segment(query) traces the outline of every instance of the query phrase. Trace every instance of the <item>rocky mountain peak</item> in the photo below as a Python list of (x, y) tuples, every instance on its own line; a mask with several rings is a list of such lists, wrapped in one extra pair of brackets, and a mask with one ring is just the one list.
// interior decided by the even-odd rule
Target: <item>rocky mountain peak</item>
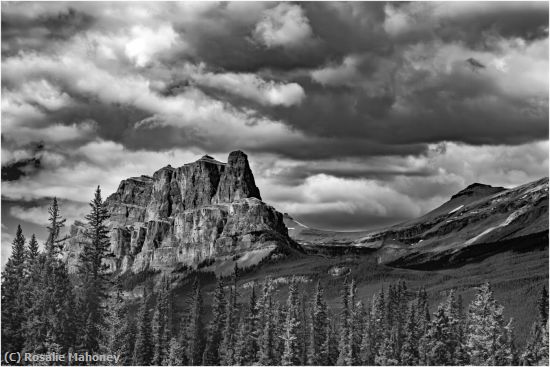
[(451, 200), (462, 196), (466, 196), (468, 197), (473, 196), (477, 196), (481, 197), (495, 194), (506, 189), (502, 187), (493, 187), (493, 186), (480, 183), (472, 183), (464, 189), (460, 191), (451, 197)]
[[(245, 258), (259, 261), (278, 249), (295, 245), (289, 237), (282, 215), (269, 205), (263, 203), (246, 155), (243, 151), (230, 152), (227, 163), (220, 162), (208, 154), (195, 161), (176, 168), (168, 165), (156, 171), (151, 178), (144, 175), (123, 180), (116, 191), (105, 200), (110, 214), (111, 246), (113, 257), (109, 265), (115, 270), (139, 272), (150, 268), (164, 270), (169, 270), (181, 265), (196, 266), (205, 260), (214, 261), (227, 257), (238, 263), (240, 255), (248, 254)], [(82, 223), (71, 228), (72, 239), (66, 255), (70, 268), (76, 269), (79, 254), (82, 249)]]

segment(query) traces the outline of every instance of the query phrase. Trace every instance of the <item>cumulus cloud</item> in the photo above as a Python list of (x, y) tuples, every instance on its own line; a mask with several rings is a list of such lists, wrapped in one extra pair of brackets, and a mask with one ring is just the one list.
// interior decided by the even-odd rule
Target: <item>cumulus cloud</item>
[(359, 58), (354, 55), (346, 56), (340, 65), (329, 65), (311, 72), (312, 79), (324, 85), (344, 85), (356, 82), (361, 75), (357, 69)]
[(15, 237), (5, 231), (9, 230), (8, 229), (3, 223), (2, 225), (1, 240), (1, 251), (0, 258), (1, 260), (0, 265), (2, 270), (3, 270), (5, 265), (11, 254), (12, 244), (14, 238)]
[(309, 21), (304, 11), (301, 6), (287, 3), (281, 3), (273, 8), (264, 11), (262, 20), (256, 24), (253, 34), (254, 39), (268, 48), (277, 47), (293, 47), (304, 46), (304, 44), (310, 42), (313, 36)]
[(132, 26), (130, 39), (126, 44), (125, 49), (125, 53), (137, 66), (142, 67), (148, 64), (155, 55), (163, 51), (168, 49), (177, 42), (178, 35), (170, 25), (162, 25), (157, 29), (153, 29), (141, 26)]
[[(23, 221), (35, 224), (39, 226), (45, 227), (48, 222), (49, 215), (48, 210), (50, 205), (25, 207), (16, 205), (11, 207), (9, 211), (10, 215), (15, 218)], [(89, 206), (85, 204), (63, 201), (59, 201), (61, 216), (66, 219), (68, 224), (72, 223), (76, 220), (84, 220), (85, 215), (89, 213)]]
[(205, 65), (203, 64), (197, 67), (192, 65), (186, 65), (185, 71), (185, 75), (200, 85), (219, 89), (263, 104), (276, 106), (281, 105), (286, 107), (300, 104), (305, 97), (305, 93), (302, 87), (297, 83), (284, 83), (272, 81), (267, 81), (252, 73), (215, 73), (205, 71)]

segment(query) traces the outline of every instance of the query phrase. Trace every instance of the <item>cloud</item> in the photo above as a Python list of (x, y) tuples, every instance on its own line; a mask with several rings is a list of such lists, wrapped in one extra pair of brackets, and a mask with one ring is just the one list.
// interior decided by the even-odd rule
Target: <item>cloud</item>
[[(49, 213), (48, 214), (49, 205), (26, 207), (25, 206), (11, 206), (9, 212), (11, 216), (17, 219), (44, 227), (48, 223)], [(83, 221), (85, 216), (89, 213), (89, 206), (83, 203), (71, 202), (62, 199), (59, 203), (61, 216), (67, 220), (67, 226), (77, 220)]]
[(441, 39), (448, 42), (461, 41), (476, 49), (495, 49), (494, 41), (498, 41), (500, 37), (511, 38), (519, 37), (531, 40), (544, 38), (548, 37), (548, 4), (541, 2), (500, 2), (496, 3), (476, 2), (414, 2), (405, 4), (395, 3), (389, 3), (384, 6), (385, 13), (384, 28), (387, 33), (400, 42), (412, 42), (425, 41), (431, 39)]
[(3, 271), (6, 263), (11, 255), (12, 249), (12, 244), (14, 237), (14, 236), (6, 232), (7, 231), (7, 227), (3, 224), (2, 223), (1, 242), (1, 255), (0, 253), (1, 263), (0, 261), (1, 270)]
[(305, 93), (302, 87), (297, 83), (284, 83), (272, 81), (267, 81), (251, 73), (214, 73), (205, 71), (205, 65), (203, 64), (197, 67), (190, 65), (186, 65), (184, 74), (193, 81), (202, 86), (219, 89), (260, 103), (264, 105), (285, 106), (299, 105), (305, 97)]
[(131, 30), (131, 39), (126, 43), (125, 50), (126, 55), (134, 62), (137, 67), (142, 67), (147, 65), (155, 55), (172, 47), (178, 40), (178, 35), (169, 24), (160, 26), (158, 29), (152, 29), (141, 26), (134, 26)]
[(312, 41), (313, 36), (309, 21), (302, 8), (298, 5), (293, 5), (286, 3), (281, 3), (273, 8), (264, 11), (262, 20), (256, 24), (253, 34), (254, 39), (268, 48), (277, 47), (287, 47), (291, 48), (301, 46)]
[(351, 55), (344, 58), (341, 65), (331, 65), (315, 70), (311, 72), (312, 79), (324, 85), (330, 85), (334, 86), (343, 85), (356, 82), (361, 76), (357, 68), (359, 61), (358, 56)]
[(39, 141), (40, 142), (44, 142), (57, 144), (66, 142), (70, 142), (86, 140), (93, 136), (97, 126), (96, 121), (84, 121), (84, 122), (67, 125), (56, 124), (41, 128), (22, 127), (16, 128), (15, 124), (7, 125), (3, 130), (7, 135), (7, 139), (12, 140), (16, 140), (18, 144), (25, 144)]

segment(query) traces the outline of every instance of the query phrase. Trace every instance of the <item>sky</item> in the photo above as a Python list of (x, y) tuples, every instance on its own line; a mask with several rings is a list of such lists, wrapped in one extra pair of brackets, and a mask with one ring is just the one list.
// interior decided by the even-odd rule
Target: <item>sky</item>
[(71, 222), (85, 215), (95, 187), (100, 185), (105, 196), (115, 191), (121, 179), (151, 173), (168, 164), (177, 167), (207, 154), (225, 162), (230, 151), (240, 149), (247, 153), (263, 200), (312, 227), (346, 231), (380, 227), (422, 215), (448, 200), (450, 196), (474, 182), (511, 187), (548, 176), (548, 2), (391, 2), (303, 2), (185, 2), (98, 3), (2, 2), (1, 74), (2, 262), (6, 259), (18, 223), (28, 238), (34, 232), (42, 241), (51, 197), (60, 199), (62, 214)]

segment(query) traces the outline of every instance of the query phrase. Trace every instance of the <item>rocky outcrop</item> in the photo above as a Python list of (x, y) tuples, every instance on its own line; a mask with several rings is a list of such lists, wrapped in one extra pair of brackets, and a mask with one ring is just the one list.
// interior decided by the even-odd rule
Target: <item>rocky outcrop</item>
[[(295, 243), (289, 238), (282, 214), (262, 201), (246, 156), (242, 151), (230, 153), (227, 163), (222, 163), (207, 155), (195, 162), (176, 168), (167, 166), (155, 172), (152, 177), (144, 176), (130, 178), (122, 181), (116, 192), (107, 198), (105, 202), (111, 216), (109, 220), (112, 258), (108, 261), (112, 270), (140, 272), (149, 269), (169, 271), (181, 266), (197, 267), (200, 263), (225, 258), (239, 259), (251, 251), (269, 256), (274, 251), (296, 247)], [(69, 267), (74, 270), (82, 244), (82, 224), (76, 223), (71, 230), (71, 237), (66, 254)]]

